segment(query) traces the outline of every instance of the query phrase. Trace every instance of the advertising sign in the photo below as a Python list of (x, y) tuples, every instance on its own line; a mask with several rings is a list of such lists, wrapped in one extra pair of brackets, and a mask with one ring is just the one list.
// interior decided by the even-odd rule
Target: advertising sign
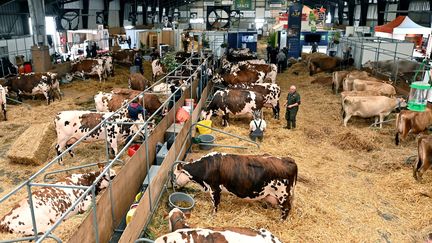
[(303, 5), (299, 3), (295, 3), (289, 7), (288, 24), (287, 37), (288, 57), (292, 57), (297, 58), (301, 55), (300, 36), (301, 29), (302, 11)]
[(235, 9), (240, 10), (250, 10), (254, 9), (252, 7), (252, 0), (235, 0)]

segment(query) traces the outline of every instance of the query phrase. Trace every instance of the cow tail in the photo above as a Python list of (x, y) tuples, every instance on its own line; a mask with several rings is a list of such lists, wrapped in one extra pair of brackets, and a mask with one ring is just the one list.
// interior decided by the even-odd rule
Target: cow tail
[(395, 141), (395, 145), (399, 145), (400, 140), (399, 135), (400, 131), (399, 127), (400, 123), (400, 119), (401, 119), (400, 113), (398, 114), (396, 114), (396, 128)]
[(418, 142), (418, 154), (416, 163), (413, 167), (413, 177), (417, 180), (419, 179), (417, 175), (417, 173), (420, 169), (421, 168), (423, 163), (422, 158), (423, 150), (421, 145), (422, 139), (422, 137), (419, 137)]
[(333, 72), (332, 75), (332, 80), (333, 78), (332, 83), (332, 91), (335, 92), (335, 82), (336, 78), (335, 80), (336, 76), (336, 72)]

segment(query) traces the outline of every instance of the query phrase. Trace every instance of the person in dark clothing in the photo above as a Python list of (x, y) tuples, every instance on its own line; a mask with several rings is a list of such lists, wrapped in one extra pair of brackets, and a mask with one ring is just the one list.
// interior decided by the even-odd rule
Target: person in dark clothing
[(312, 45), (312, 47), (311, 52), (314, 53), (318, 51), (318, 46), (317, 42), (314, 42)]
[(127, 43), (130, 50), (131, 48), (131, 39), (129, 35), (127, 41)]
[(285, 59), (283, 67), (283, 71), (284, 69), (285, 71), (288, 66), (288, 51), (287, 47), (284, 47), (282, 50), (285, 55), (286, 58)]
[(145, 109), (141, 106), (143, 105), (139, 104), (138, 99), (134, 99), (129, 105), (127, 109), (130, 118), (135, 121), (139, 119), (139, 118), (140, 113), (143, 117), (146, 115)]
[(91, 56), (91, 52), (88, 45), (86, 47), (86, 58), (90, 58)]
[(277, 66), (277, 60), (278, 50), (277, 48), (273, 48), (271, 52), (271, 62), (272, 64), (276, 64)]
[(269, 64), (271, 60), (270, 56), (271, 58), (271, 54), (272, 48), (270, 44), (267, 44), (266, 50), (267, 52), (267, 61)]
[(157, 50), (155, 47), (153, 51), (150, 55), (152, 59), (152, 61), (158, 59), (160, 59), (160, 55), (158, 50)]
[(287, 100), (284, 105), (286, 108), (285, 118), (287, 121), (287, 125), (285, 128), (289, 129), (294, 128), (296, 128), (296, 116), (301, 102), (300, 100), (300, 96), (296, 91), (296, 86), (292, 85), (288, 94), (287, 99)]
[(97, 46), (95, 42), (92, 47), (91, 53), (91, 57), (95, 58), (97, 55)]
[(142, 57), (140, 53), (136, 53), (135, 56), (134, 61), (134, 65), (139, 67), (139, 69), (141, 74), (144, 75), (144, 73), (143, 62)]
[(286, 57), (282, 50), (277, 54), (278, 71), (280, 73), (284, 72), (283, 71), (283, 66), (286, 59)]

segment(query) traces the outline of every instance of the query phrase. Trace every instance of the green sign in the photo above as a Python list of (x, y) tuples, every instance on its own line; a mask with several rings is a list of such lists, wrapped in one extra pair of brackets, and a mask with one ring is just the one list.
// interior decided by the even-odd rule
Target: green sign
[(235, 8), (238, 10), (251, 10), (253, 9), (252, 4), (252, 0), (235, 0)]

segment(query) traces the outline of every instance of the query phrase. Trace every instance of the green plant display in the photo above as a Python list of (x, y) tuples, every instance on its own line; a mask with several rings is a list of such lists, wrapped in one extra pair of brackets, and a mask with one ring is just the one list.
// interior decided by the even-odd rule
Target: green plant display
[(166, 68), (168, 73), (172, 71), (176, 68), (177, 68), (179, 64), (177, 62), (175, 58), (175, 55), (176, 54), (168, 52), (170, 53), (166, 53), (162, 59), (161, 58), (161, 62)]

